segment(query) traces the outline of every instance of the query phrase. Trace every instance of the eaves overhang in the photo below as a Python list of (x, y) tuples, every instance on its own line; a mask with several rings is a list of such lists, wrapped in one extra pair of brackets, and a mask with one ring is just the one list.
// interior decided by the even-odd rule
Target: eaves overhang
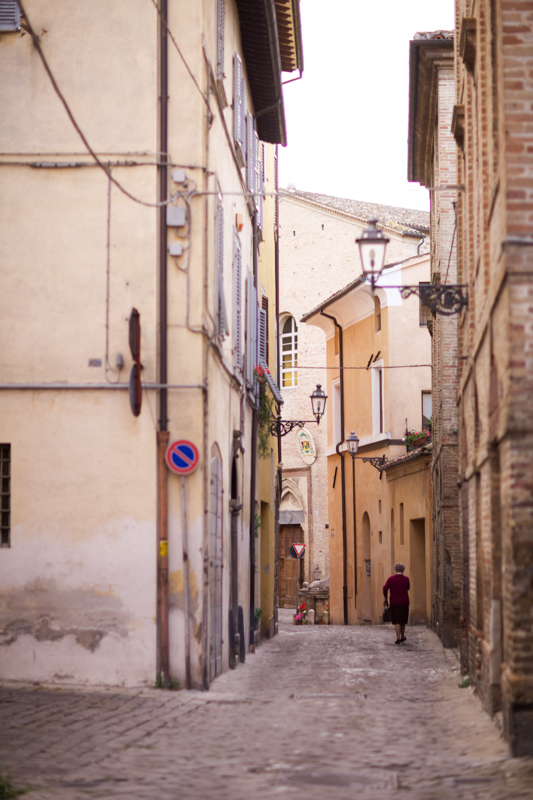
[(292, 72), (296, 70), (303, 71), (304, 67), (302, 39), (300, 7), (300, 0), (275, 0), (282, 71), (287, 72)]
[(282, 68), (276, 6), (275, 0), (235, 0), (238, 11), (243, 53), (253, 103), (258, 135), (261, 140), (269, 143), (287, 145), (286, 125), (281, 76)]
[[(426, 147), (429, 141), (431, 132), (428, 128), (430, 114), (423, 111), (429, 111), (429, 98), (431, 91), (431, 75), (421, 73), (421, 56), (424, 51), (435, 58), (441, 55), (453, 63), (454, 44), (453, 32), (440, 31), (435, 33), (435, 38), (416, 38), (410, 41), (409, 76), (409, 109), (408, 132), (408, 181), (417, 182), (427, 186), (428, 177), (426, 168), (427, 158)], [(426, 37), (431, 34), (418, 35)]]

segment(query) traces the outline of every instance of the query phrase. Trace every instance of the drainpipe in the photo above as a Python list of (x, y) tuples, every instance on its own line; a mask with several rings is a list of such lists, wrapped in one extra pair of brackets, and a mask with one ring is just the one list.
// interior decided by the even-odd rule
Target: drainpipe
[[(169, 614), (168, 591), (168, 471), (165, 461), (166, 450), (169, 442), (168, 421), (168, 392), (165, 385), (168, 381), (167, 324), (167, 252), (166, 205), (159, 207), (159, 345), (158, 380), (163, 385), (159, 390), (159, 427), (157, 435), (158, 479), (158, 497), (157, 536), (158, 540), (157, 561), (157, 671), (165, 688), (169, 686)], [(168, 193), (167, 156), (168, 146), (168, 43), (167, 28), (168, 0), (160, 0), (159, 9), (159, 88), (160, 92), (159, 117), (159, 164), (158, 168), (159, 202), (166, 202)]]
[(341, 407), (340, 411), (341, 421), (341, 439), (336, 445), (336, 452), (341, 458), (341, 493), (343, 554), (343, 615), (344, 625), (348, 624), (347, 570), (347, 538), (346, 505), (345, 466), (344, 453), (341, 453), (339, 449), (344, 440), (344, 432), (345, 428), (344, 417), (345, 404), (344, 403), (344, 378), (343, 337), (343, 329), (335, 317), (326, 313), (321, 309), (320, 314), (332, 320), (339, 333), (339, 351), (340, 373), (340, 389)]
[[(252, 412), (251, 441), (251, 471), (250, 494), (250, 569), (249, 632), (250, 646), (252, 646), (255, 642), (254, 611), (255, 613), (255, 538), (256, 472), (257, 450), (258, 422), (258, 412), (254, 405)], [(254, 283), (257, 288), (258, 285), (258, 241), (257, 212), (254, 210), (253, 221), (253, 271)]]

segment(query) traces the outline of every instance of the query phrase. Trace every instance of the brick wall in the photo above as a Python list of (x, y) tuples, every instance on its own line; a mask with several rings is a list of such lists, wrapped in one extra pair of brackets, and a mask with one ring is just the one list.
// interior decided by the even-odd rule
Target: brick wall
[[(458, 181), (465, 184), (458, 204), (458, 279), (469, 283), (470, 304), (460, 323), (459, 348), (460, 379), (458, 397), (460, 444), (460, 478), (464, 496), (463, 539), (468, 545), (463, 603), (466, 632), (464, 656), (478, 692), (490, 714), (502, 709), (505, 732), (515, 755), (533, 754), (533, 425), (531, 415), (533, 388), (533, 76), (531, 61), (533, 38), (533, 3), (508, 0), (483, 0), (474, 4), (461, 0), (456, 3), (456, 103), (465, 109), (464, 150), (458, 158)], [(460, 32), (466, 18), (475, 18), (475, 29), (466, 37), (474, 49), (474, 59), (462, 58)]]

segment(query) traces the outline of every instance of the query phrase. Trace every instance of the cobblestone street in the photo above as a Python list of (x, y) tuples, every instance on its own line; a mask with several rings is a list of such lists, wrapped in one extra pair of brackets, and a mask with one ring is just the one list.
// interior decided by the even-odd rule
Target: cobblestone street
[(30, 788), (29, 800), (76, 800), (86, 798), (153, 798), (159, 800), (245, 800), (256, 798), (286, 797), (430, 800), (439, 798), (501, 800), (533, 797), (533, 760), (511, 758), (496, 726), (483, 712), (471, 689), (457, 688), (461, 680), (455, 653), (443, 650), (437, 636), (424, 628), (407, 628), (407, 643), (395, 647), (392, 626), (358, 627), (293, 626), (281, 620), (279, 636), (260, 645), (244, 664), (218, 678), (208, 693), (154, 690), (77, 690), (55, 687), (3, 685), (0, 689), (0, 770), (10, 772), (14, 786)]

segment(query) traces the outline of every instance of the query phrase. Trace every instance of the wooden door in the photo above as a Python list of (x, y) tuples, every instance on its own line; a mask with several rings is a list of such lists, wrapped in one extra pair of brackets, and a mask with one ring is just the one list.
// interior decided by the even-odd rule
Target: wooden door
[[(301, 526), (293, 525), (280, 525), (278, 556), (278, 590), (279, 606), (282, 608), (296, 608), (297, 601), (296, 594), (297, 566), (297, 560), (290, 555), (290, 550), (292, 543), (303, 542), (303, 532)], [(300, 559), (300, 588), (304, 580), (304, 564), (303, 559)]]

